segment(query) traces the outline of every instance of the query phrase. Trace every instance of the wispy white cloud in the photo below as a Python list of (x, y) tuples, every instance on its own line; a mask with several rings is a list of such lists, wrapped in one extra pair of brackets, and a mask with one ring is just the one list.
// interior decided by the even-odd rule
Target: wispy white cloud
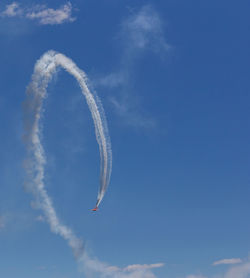
[(52, 25), (57, 24), (61, 24), (67, 22), (71, 22), (75, 20), (76, 19), (72, 17), (72, 6), (70, 2), (68, 2), (68, 3), (57, 9), (48, 8), (45, 6), (37, 6), (32, 10), (28, 12), (27, 11), (26, 17), (30, 19), (38, 19), (39, 23), (44, 25), (48, 24)]
[(163, 54), (167, 52), (171, 47), (166, 41), (164, 34), (163, 21), (160, 16), (154, 8), (150, 5), (146, 5), (141, 8), (138, 12), (134, 13), (122, 22), (119, 36), (123, 44), (123, 51), (121, 59), (121, 69), (116, 72), (110, 73), (96, 81), (97, 85), (107, 86), (112, 88), (118, 86), (125, 85), (130, 82), (130, 76), (136, 61), (137, 56), (143, 51), (147, 49), (156, 52), (156, 54)]
[[(122, 268), (115, 266), (109, 266), (106, 264), (95, 259), (91, 259), (85, 256), (83, 259), (83, 267), (86, 277), (97, 278), (152, 278), (156, 278), (156, 275), (151, 271), (155, 268), (163, 267), (164, 265), (163, 263), (151, 264), (146, 264), (142, 265), (138, 264), (132, 265)], [(249, 260), (246, 262), (241, 262), (236, 266), (232, 266), (223, 273), (216, 274), (207, 276), (200, 274), (191, 274), (184, 277), (187, 278), (250, 278), (250, 262)]]
[(119, 69), (115, 72), (110, 73), (102, 77), (95, 80), (95, 85), (100, 86), (107, 87), (111, 89), (119, 88), (120, 93), (117, 93), (109, 98), (110, 102), (113, 107), (115, 112), (120, 116), (124, 123), (136, 127), (151, 128), (155, 126), (155, 120), (146, 115), (140, 104), (131, 93), (133, 89), (134, 70), (139, 57), (147, 50), (152, 51), (156, 54), (161, 56), (168, 52), (170, 48), (169, 44), (166, 41), (164, 34), (164, 23), (158, 12), (151, 5), (146, 5), (126, 18), (121, 24), (121, 28), (119, 36), (123, 46)]
[(212, 266), (213, 264), (214, 266), (218, 265), (222, 265), (225, 264), (223, 265), (235, 264), (242, 263), (242, 260), (239, 258), (233, 258), (229, 259), (224, 259), (213, 262)]
[(47, 25), (52, 25), (61, 24), (67, 22), (71, 22), (75, 20), (75, 19), (72, 15), (72, 6), (70, 2), (68, 2), (57, 9), (48, 8), (46, 5), (35, 5), (31, 7), (23, 7), (17, 2), (13, 2), (12, 4), (6, 5), (5, 10), (0, 13), (1, 17), (14, 17), (25, 18), (31, 20), (36, 20), (40, 23), (38, 24)]
[(95, 83), (97, 85), (113, 88), (123, 85), (126, 81), (127, 78), (125, 76), (123, 72), (115, 72), (99, 78)]
[(129, 96), (125, 94), (119, 98), (114, 96), (109, 98), (110, 102), (113, 106), (113, 108), (117, 115), (124, 119), (125, 123), (133, 127), (138, 127), (148, 129), (153, 128), (156, 124), (155, 120), (152, 117), (146, 116), (144, 111), (141, 111), (140, 106), (135, 100), (135, 99), (131, 100)]
[(12, 17), (18, 16), (23, 14), (23, 10), (22, 10), (17, 2), (13, 2), (12, 4), (6, 5), (6, 6), (5, 10), (1, 13), (1, 16)]
[(223, 278), (249, 278), (250, 272), (250, 262), (248, 262), (241, 264), (242, 265), (232, 267), (226, 274)]
[(154, 8), (150, 5), (146, 5), (141, 8), (137, 13), (133, 14), (126, 19), (122, 24), (122, 36), (125, 43), (129, 51), (142, 50), (148, 48), (158, 53), (162, 51), (164, 52), (169, 50), (170, 48), (169, 44), (165, 40), (163, 29), (163, 22), (160, 16)]
[[(249, 278), (250, 276), (250, 262), (249, 260), (244, 262), (240, 259), (229, 259), (232, 260), (231, 263), (227, 259), (228, 263), (218, 263), (221, 264), (227, 264), (225, 265), (237, 263), (239, 264), (236, 266), (230, 266), (230, 268), (226, 270), (224, 274), (223, 273), (215, 274), (211, 276), (195, 275), (189, 275), (184, 278)], [(222, 260), (220, 261), (224, 261), (226, 260)]]
[(96, 259), (90, 259), (85, 253), (85, 255), (82, 259), (83, 264), (83, 268), (82, 269), (86, 275), (86, 277), (111, 278), (156, 278), (155, 274), (152, 271), (152, 269), (163, 267), (164, 265), (163, 263), (149, 264), (142, 264), (144, 265), (139, 264), (129, 265), (123, 268), (122, 268), (115, 266), (110, 266)]

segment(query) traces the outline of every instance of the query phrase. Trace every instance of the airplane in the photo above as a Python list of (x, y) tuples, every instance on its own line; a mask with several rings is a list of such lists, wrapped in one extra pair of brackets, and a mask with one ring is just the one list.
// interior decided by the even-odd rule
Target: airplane
[(94, 209), (90, 209), (93, 211), (97, 211), (98, 209), (97, 205)]

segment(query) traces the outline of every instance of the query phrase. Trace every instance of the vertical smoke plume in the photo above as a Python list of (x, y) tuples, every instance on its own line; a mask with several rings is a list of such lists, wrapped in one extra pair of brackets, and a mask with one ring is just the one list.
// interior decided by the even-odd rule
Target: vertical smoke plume
[(47, 51), (37, 62), (35, 66), (31, 81), (27, 88), (27, 99), (24, 106), (24, 118), (25, 140), (27, 144), (28, 156), (25, 165), (29, 180), (28, 184), (29, 188), (36, 197), (38, 205), (43, 211), (52, 231), (61, 236), (66, 240), (78, 259), (83, 255), (83, 245), (81, 240), (77, 238), (73, 231), (61, 223), (57, 215), (52, 202), (45, 188), (44, 181), (44, 169), (46, 162), (44, 151), (40, 139), (40, 121), (43, 101), (47, 94), (47, 87), (58, 67), (62, 67), (69, 73), (75, 77), (81, 87), (82, 93), (85, 97), (91, 113), (94, 122), (96, 137), (99, 146), (101, 162), (101, 167), (100, 186), (97, 199), (97, 207), (103, 199), (106, 190), (109, 183), (112, 165), (112, 157), (111, 146), (104, 112), (100, 101), (97, 96), (90, 92), (88, 85), (87, 78), (84, 72), (77, 67), (73, 61), (62, 54), (52, 51)]

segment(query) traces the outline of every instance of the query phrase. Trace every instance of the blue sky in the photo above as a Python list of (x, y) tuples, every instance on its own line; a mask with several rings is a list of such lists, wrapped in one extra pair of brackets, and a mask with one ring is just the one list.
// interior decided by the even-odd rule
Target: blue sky
[[(194, 1), (176, 0), (140, 1), (94, 0), (63, 2), (29, 1), (17, 2), (2, 1), (0, 5), (0, 75), (0, 121), (1, 133), (0, 182), (1, 186), (0, 203), (0, 276), (15, 278), (25, 277), (68, 278), (76, 277), (155, 278), (246, 278), (250, 275), (249, 167), (250, 163), (249, 133), (249, 63), (249, 26), (249, 1)], [(113, 151), (113, 168), (110, 185), (98, 213), (94, 214), (89, 211), (95, 203), (99, 184), (99, 154), (90, 113), (76, 81), (61, 69), (50, 84), (44, 106), (42, 141), (46, 152), (46, 187), (61, 221), (72, 229), (78, 237), (84, 240), (87, 252), (96, 264), (101, 262), (112, 268), (111, 272), (88, 270), (75, 260), (71, 250), (62, 238), (52, 233), (43, 216), (43, 212), (36, 208), (32, 194), (24, 189), (25, 172), (22, 165), (26, 155), (23, 140), (22, 105), (35, 63), (49, 49), (63, 53), (74, 61), (78, 67), (85, 71), (102, 102), (106, 114)]]

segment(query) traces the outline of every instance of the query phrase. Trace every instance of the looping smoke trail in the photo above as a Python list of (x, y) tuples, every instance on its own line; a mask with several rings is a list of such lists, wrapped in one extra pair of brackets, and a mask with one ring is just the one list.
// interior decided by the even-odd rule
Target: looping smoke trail
[(28, 185), (37, 199), (39, 208), (43, 210), (52, 231), (53, 232), (60, 235), (66, 240), (73, 251), (75, 256), (78, 258), (83, 255), (83, 245), (81, 240), (77, 238), (71, 229), (61, 223), (57, 215), (52, 202), (45, 188), (44, 181), (44, 168), (46, 160), (43, 148), (40, 139), (40, 126), (39, 122), (41, 117), (43, 100), (47, 95), (47, 87), (58, 67), (64, 68), (69, 74), (73, 75), (78, 82), (85, 97), (91, 113), (94, 122), (96, 137), (99, 146), (101, 162), (101, 167), (100, 186), (97, 199), (97, 207), (103, 198), (110, 179), (112, 164), (112, 154), (110, 141), (104, 112), (100, 101), (97, 96), (89, 91), (87, 78), (85, 73), (77, 67), (73, 61), (62, 54), (52, 51), (47, 51), (37, 62), (35, 66), (31, 81), (27, 88), (27, 99), (24, 106), (25, 113), (24, 118), (25, 140), (27, 144), (28, 156), (25, 166), (29, 179)]

